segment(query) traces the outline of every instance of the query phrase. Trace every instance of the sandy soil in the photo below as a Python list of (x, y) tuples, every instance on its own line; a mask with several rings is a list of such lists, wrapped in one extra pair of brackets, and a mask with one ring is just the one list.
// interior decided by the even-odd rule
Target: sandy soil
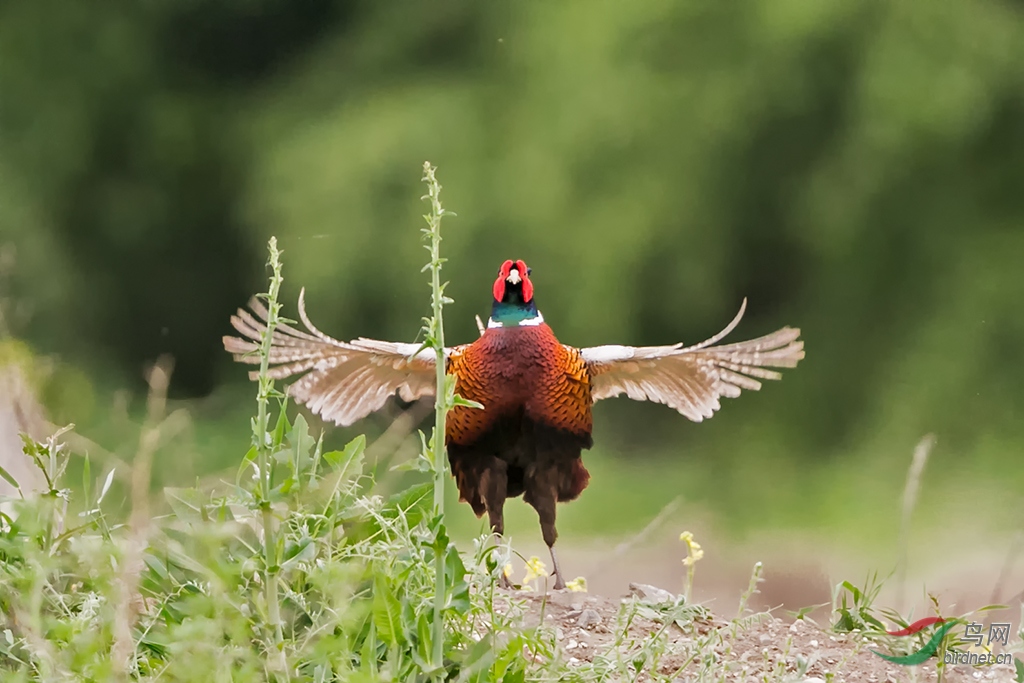
[[(748, 619), (739, 628), (709, 612), (706, 616), (682, 627), (672, 622), (665, 631), (666, 645), (657, 667), (659, 674), (675, 676), (680, 681), (697, 681), (701, 663), (694, 660), (694, 652), (699, 651), (706, 657), (714, 651), (714, 671), (724, 673), (725, 680), (748, 681), (801, 681), (805, 683), (847, 682), (854, 683), (888, 683), (938, 680), (934, 660), (916, 667), (905, 667), (889, 663), (871, 652), (871, 645), (857, 635), (832, 633), (804, 620), (788, 622), (766, 614)], [(639, 642), (666, 627), (652, 610), (641, 611), (627, 626), (622, 619), (623, 605), (636, 602), (652, 605), (675, 596), (650, 586), (634, 585), (629, 594), (616, 600), (585, 593), (559, 592), (546, 594), (514, 592), (509, 595), (512, 599), (525, 601), (534, 624), (541, 620), (554, 629), (561, 653), (570, 666), (584, 667), (598, 656), (614, 656), (614, 648), (625, 654), (635, 653)], [(965, 681), (1014, 681), (1014, 670), (1006, 664), (980, 668), (965, 666), (947, 667), (945, 680), (954, 683)]]

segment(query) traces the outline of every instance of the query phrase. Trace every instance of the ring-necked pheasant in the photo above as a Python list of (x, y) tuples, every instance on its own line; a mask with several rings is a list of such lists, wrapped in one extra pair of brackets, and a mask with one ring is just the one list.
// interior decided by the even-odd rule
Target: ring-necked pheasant
[[(554, 568), (556, 590), (565, 586), (554, 548), (556, 537), (556, 503), (576, 499), (590, 479), (580, 452), (592, 446), (592, 402), (625, 393), (631, 399), (665, 403), (696, 423), (711, 417), (720, 406), (720, 397), (737, 397), (743, 389), (758, 390), (762, 379), (780, 379), (780, 373), (766, 368), (793, 368), (804, 355), (799, 329), (787, 327), (754, 340), (714, 346), (738, 325), (747, 302), (724, 330), (700, 344), (635, 347), (612, 345), (578, 349), (560, 343), (537, 309), (529, 269), (522, 260), (503, 262), (493, 286), (492, 312), (485, 331), (477, 341), (445, 350), (447, 372), (455, 376), (457, 393), (484, 405), (483, 410), (457, 406), (448, 416), (446, 439), (450, 463), (462, 500), (469, 503), (478, 517), (487, 512), (494, 533), (503, 534), (503, 508), (506, 498), (520, 496), (537, 511)], [(277, 379), (303, 375), (288, 388), (288, 394), (325, 420), (348, 426), (381, 407), (396, 392), (405, 402), (435, 395), (435, 354), (414, 343), (396, 343), (360, 338), (345, 343), (321, 333), (306, 317), (303, 292), (299, 299), (299, 315), (308, 332), (282, 324), (275, 330), (271, 350), (271, 376)], [(224, 337), (224, 347), (240, 362), (259, 363), (255, 351), (265, 328), (266, 310), (255, 298), (250, 305), (256, 317), (241, 309), (230, 322), (246, 338)]]

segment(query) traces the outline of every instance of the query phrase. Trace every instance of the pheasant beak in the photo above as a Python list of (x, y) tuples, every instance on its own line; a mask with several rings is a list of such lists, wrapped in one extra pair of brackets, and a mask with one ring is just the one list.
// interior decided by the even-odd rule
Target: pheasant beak
[(516, 285), (522, 282), (522, 279), (519, 272), (517, 268), (512, 268), (506, 278), (506, 281), (511, 284)]

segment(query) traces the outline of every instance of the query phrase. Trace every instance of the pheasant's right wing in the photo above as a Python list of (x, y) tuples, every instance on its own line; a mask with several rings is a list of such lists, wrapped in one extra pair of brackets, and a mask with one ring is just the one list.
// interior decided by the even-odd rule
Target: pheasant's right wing
[(782, 375), (772, 368), (793, 368), (804, 356), (803, 342), (798, 340), (800, 329), (786, 327), (757, 339), (718, 346), (714, 346), (737, 326), (747, 306), (745, 299), (739, 312), (726, 328), (708, 340), (689, 347), (679, 344), (655, 347), (605, 346), (581, 349), (581, 355), (588, 368), (594, 401), (625, 394), (633, 400), (645, 400), (666, 404), (696, 423), (711, 417), (720, 407), (720, 397), (738, 397), (742, 389), (759, 390), (763, 379), (778, 380)]
[[(325, 420), (347, 426), (381, 408), (389, 397), (397, 393), (405, 402), (435, 395), (436, 354), (416, 344), (388, 342), (361, 338), (348, 342), (339, 341), (319, 331), (309, 320), (305, 311), (303, 290), (299, 298), (299, 315), (308, 333), (285, 324), (276, 325), (271, 344), (269, 377), (279, 379), (302, 375), (286, 392)], [(224, 349), (233, 354), (236, 361), (249, 364), (260, 364), (259, 348), (266, 328), (267, 308), (254, 297), (249, 304), (255, 316), (242, 308), (231, 319), (232, 326), (245, 338), (224, 336)], [(258, 379), (258, 370), (249, 373), (250, 379)]]

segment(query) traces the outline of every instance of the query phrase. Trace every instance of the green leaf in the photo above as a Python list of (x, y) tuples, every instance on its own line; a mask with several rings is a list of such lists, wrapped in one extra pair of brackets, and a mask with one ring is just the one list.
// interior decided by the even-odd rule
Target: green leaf
[(466, 569), (456, 545), (448, 545), (445, 558), (446, 571), (445, 578), (448, 598), (446, 607), (462, 617), (468, 614), (471, 608), (469, 585), (465, 579)]
[(361, 673), (368, 677), (367, 680), (376, 680), (377, 672), (377, 643), (375, 623), (372, 619), (369, 625), (369, 630), (361, 649), (361, 664), (360, 669)]
[(243, 473), (258, 456), (258, 448), (254, 444), (246, 453), (243, 458), (236, 474), (236, 484), (240, 484)]
[(977, 609), (976, 611), (979, 612), (999, 610), (1009, 609), (1009, 606), (1005, 605), (997, 604), (990, 604)]
[(395, 465), (388, 469), (391, 471), (400, 472), (414, 471), (426, 473), (432, 471), (431, 464), (427, 458), (420, 453), (417, 457), (406, 460)]
[(0, 466), (0, 476), (8, 483), (13, 487), (20, 490), (20, 486), (16, 480), (7, 470)]
[(166, 580), (169, 576), (168, 568), (162, 559), (150, 553), (145, 553), (143, 556), (143, 561), (154, 574), (161, 579)]
[(290, 431), (291, 427), (288, 421), (286, 411), (282, 408), (279, 413), (277, 422), (272, 433), (272, 446), (277, 447), (284, 443), (285, 438)]
[(302, 538), (297, 541), (288, 542), (285, 546), (283, 553), (283, 560), (281, 563), (281, 569), (292, 569), (300, 563), (310, 561), (316, 557), (317, 547), (312, 538), (307, 536)]
[(451, 405), (454, 406), (461, 406), (476, 409), (483, 409), (484, 405), (482, 403), (464, 398), (458, 394), (453, 395)]
[(1015, 679), (1016, 683), (1024, 683), (1024, 663), (1020, 659), (1015, 657), (1014, 659), (1015, 673)]
[(302, 414), (297, 415), (290, 432), (288, 436), (288, 440), (295, 455), (296, 471), (300, 471), (312, 460), (311, 453), (315, 443), (310, 435), (308, 424)]
[(96, 505), (98, 506), (104, 499), (112, 484), (113, 478), (116, 470), (113, 467), (108, 473), (101, 488), (100, 492), (97, 498)]
[[(83, 500), (88, 507), (90, 503), (91, 474), (90, 459), (87, 453), (84, 457), (82, 477), (82, 483)], [(18, 488), (16, 484), (14, 488)]]
[(492, 633), (487, 633), (480, 640), (473, 644), (466, 653), (460, 667), (459, 681), (468, 681), (476, 683), (486, 683), (489, 679), (490, 668), (495, 659), (493, 637)]
[(413, 653), (414, 657), (424, 673), (431, 668), (430, 662), (432, 655), (432, 635), (431, 622), (425, 611), (417, 620), (416, 634), (417, 638), (416, 647)]
[(342, 480), (353, 480), (362, 475), (363, 457), (366, 445), (365, 435), (359, 435), (349, 442), (342, 451), (332, 451), (324, 454), (323, 458), (338, 471)]
[(373, 622), (382, 639), (394, 648), (405, 639), (401, 623), (401, 605), (383, 572), (378, 572), (374, 578), (374, 583), (372, 607)]
[(166, 499), (177, 517), (183, 521), (194, 523), (202, 521), (203, 517), (202, 504), (202, 494), (199, 490), (192, 488), (164, 488), (164, 494)]
[(308, 484), (310, 488), (314, 488), (316, 486), (317, 476), (322, 455), (323, 437), (323, 432), (322, 430), (315, 445), (313, 459), (310, 468), (309, 480)]

